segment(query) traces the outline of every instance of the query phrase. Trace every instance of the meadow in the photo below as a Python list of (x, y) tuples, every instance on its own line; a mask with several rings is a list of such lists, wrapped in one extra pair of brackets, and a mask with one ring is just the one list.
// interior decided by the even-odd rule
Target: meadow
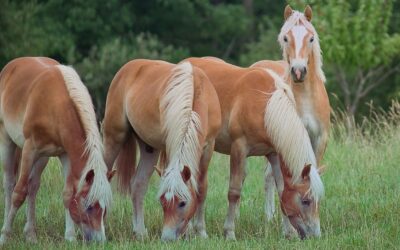
[[(243, 189), (239, 216), (236, 222), (236, 242), (226, 241), (223, 236), (223, 225), (227, 207), (227, 194), (229, 175), (229, 160), (227, 156), (215, 153), (209, 170), (209, 189), (207, 199), (206, 220), (209, 239), (193, 238), (170, 243), (159, 242), (162, 226), (162, 209), (156, 197), (159, 179), (157, 174), (153, 174), (145, 202), (145, 220), (150, 239), (143, 241), (133, 240), (131, 224), (132, 207), (130, 199), (115, 192), (113, 209), (107, 216), (106, 226), (107, 244), (85, 244), (80, 240), (74, 243), (68, 243), (63, 240), (64, 230), (64, 211), (61, 197), (63, 182), (61, 167), (57, 159), (52, 159), (43, 174), (37, 201), (37, 226), (38, 244), (33, 245), (26, 243), (22, 232), (25, 221), (24, 206), (19, 212), (15, 221), (12, 240), (3, 247), (6, 249), (187, 249), (322, 249), (398, 249), (400, 245), (400, 173), (399, 169), (400, 157), (400, 130), (396, 121), (400, 121), (399, 108), (391, 113), (383, 115), (373, 115), (370, 120), (366, 120), (349, 136), (343, 124), (338, 122), (334, 126), (324, 160), (327, 169), (322, 177), (325, 187), (325, 196), (320, 205), (320, 213), (322, 237), (318, 239), (309, 239), (302, 241), (298, 239), (286, 240), (281, 231), (281, 220), (279, 207), (272, 222), (267, 222), (264, 213), (264, 173), (265, 163), (263, 157), (250, 157), (247, 163), (247, 177)], [(4, 217), (4, 190), (0, 188), (0, 219)]]

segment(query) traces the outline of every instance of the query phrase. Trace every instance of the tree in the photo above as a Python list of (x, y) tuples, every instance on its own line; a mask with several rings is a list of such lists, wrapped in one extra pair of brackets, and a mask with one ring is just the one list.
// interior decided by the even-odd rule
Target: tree
[(340, 92), (340, 97), (343, 98), (344, 105), (350, 119), (353, 119), (359, 107), (360, 102), (375, 89), (382, 84), (387, 83), (387, 79), (400, 70), (400, 63), (394, 61), (400, 54), (400, 36), (398, 33), (390, 34), (388, 32), (393, 5), (393, 0), (361, 0), (353, 1), (337, 0), (335, 1), (324, 1), (324, 3), (315, 4), (312, 9), (317, 13), (313, 22), (316, 25), (322, 41), (321, 43), (325, 61), (328, 63), (333, 73), (334, 80), (338, 84)]

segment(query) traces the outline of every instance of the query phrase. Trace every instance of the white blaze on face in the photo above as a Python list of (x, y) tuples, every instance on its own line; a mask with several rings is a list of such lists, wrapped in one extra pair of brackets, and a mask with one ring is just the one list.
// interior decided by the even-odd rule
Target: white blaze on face
[(303, 48), (303, 43), (304, 39), (307, 34), (307, 30), (304, 26), (300, 25), (296, 25), (291, 29), (294, 38), (295, 44), (295, 51), (296, 53), (295, 58), (300, 59), (300, 53), (302, 46)]

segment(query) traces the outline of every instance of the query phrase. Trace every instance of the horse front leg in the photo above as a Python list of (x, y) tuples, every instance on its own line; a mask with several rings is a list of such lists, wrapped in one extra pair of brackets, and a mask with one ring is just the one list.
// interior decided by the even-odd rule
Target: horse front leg
[(147, 145), (139, 139), (138, 141), (141, 157), (135, 174), (131, 183), (131, 187), (133, 208), (133, 220), (132, 218), (134, 235), (137, 239), (142, 240), (146, 239), (148, 237), (148, 233), (144, 222), (143, 203), (144, 197), (147, 191), (149, 180), (151, 176), (155, 169), (154, 167), (157, 163), (159, 155), (159, 151)]
[(208, 236), (206, 231), (205, 220), (205, 201), (207, 193), (208, 183), (208, 178), (207, 174), (210, 161), (214, 150), (215, 140), (207, 143), (203, 151), (200, 161), (199, 167), (198, 196), (198, 206), (195, 214), (194, 221), (194, 229), (196, 234), (202, 238), (207, 238)]
[(275, 185), (275, 180), (273, 174), (271, 165), (267, 162), (265, 172), (265, 177), (264, 175), (265, 181), (264, 185), (265, 195), (265, 205), (264, 209), (267, 220), (267, 221), (271, 221), (272, 220), (275, 213), (275, 202), (274, 197)]
[[(276, 184), (276, 186), (278, 191), (279, 197), (281, 197), (284, 189), (284, 185), (283, 176), (281, 171), (280, 162), (278, 154), (274, 153), (270, 153), (272, 154), (267, 155), (268, 161), (269, 161), (271, 165), (272, 171)], [(282, 215), (282, 226), (283, 234), (284, 234), (286, 238), (293, 238), (297, 237), (297, 232), (290, 222), (289, 218), (283, 214)]]
[(24, 227), (24, 233), (27, 241), (34, 243), (38, 242), (37, 241), (36, 230), (35, 226), (36, 222), (35, 209), (35, 204), (37, 192), (40, 186), (40, 179), (43, 171), (48, 161), (48, 157), (43, 157), (36, 161), (32, 168), (28, 183), (27, 207), (27, 221)]
[(236, 211), (238, 207), (240, 200), (241, 193), (243, 182), (245, 175), (245, 163), (247, 155), (247, 152), (244, 140), (236, 140), (232, 145), (231, 149), (230, 160), (230, 179), (228, 195), (228, 200), (229, 204), (227, 216), (224, 225), (224, 232), (226, 239), (231, 240), (236, 240), (234, 229), (235, 230), (235, 222)]
[[(65, 230), (64, 239), (67, 241), (72, 242), (76, 241), (76, 237), (75, 224), (70, 214), (69, 209), (68, 207), (65, 207)], [(67, 191), (68, 187), (67, 186), (67, 179), (70, 174), (70, 162), (69, 158), (67, 154), (63, 154), (60, 158), (63, 168), (64, 180), (64, 193), (70, 193), (70, 191)]]

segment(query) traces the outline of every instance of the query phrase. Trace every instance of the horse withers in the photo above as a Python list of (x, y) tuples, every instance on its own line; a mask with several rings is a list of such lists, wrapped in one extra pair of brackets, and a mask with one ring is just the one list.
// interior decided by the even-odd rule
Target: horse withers
[[(159, 192), (159, 197), (164, 213), (164, 223), (161, 240), (175, 240), (185, 233), (190, 219), (194, 216), (194, 229), (201, 237), (207, 237), (204, 219), (204, 204), (207, 188), (207, 170), (214, 148), (215, 138), (219, 130), (221, 119), (221, 113), (218, 98), (213, 87), (203, 72), (187, 62), (176, 65), (161, 61), (145, 60), (139, 59), (128, 62), (120, 69), (111, 83), (107, 98), (105, 116), (103, 123), (103, 128), (105, 152), (105, 160), (110, 170), (115, 163), (120, 186), (123, 191), (131, 193), (134, 211), (133, 222), (133, 228), (135, 236), (140, 239), (147, 237), (147, 231), (144, 224), (143, 201), (150, 177), (154, 171), (160, 152), (163, 152), (165, 167), (162, 171)], [(136, 169), (135, 163), (137, 141), (140, 151), (140, 161)]]
[(33, 242), (37, 241), (35, 229), (35, 202), (42, 172), (50, 156), (58, 156), (64, 168), (65, 180), (63, 195), (66, 217), (66, 227), (65, 236), (66, 240), (76, 240), (74, 223), (83, 229), (84, 240), (105, 241), (104, 217), (112, 201), (111, 187), (109, 183), (112, 173), (108, 173), (102, 154), (102, 145), (93, 107), (88, 91), (73, 68), (62, 65), (53, 59), (41, 57), (26, 57), (16, 59), (7, 64), (0, 74), (0, 106), (1, 150), (4, 173), (5, 206), (4, 223), (1, 231), (0, 244), (4, 244), (10, 236), (12, 224), (18, 210), (27, 197), (28, 202), (27, 211), (27, 221), (24, 228), (26, 239)]
[(215, 88), (221, 105), (222, 121), (221, 132), (217, 135), (215, 150), (221, 153), (230, 155), (230, 179), (228, 197), (229, 205), (224, 227), (226, 239), (235, 239), (235, 226), (234, 222), (245, 176), (245, 161), (248, 156), (266, 156), (273, 164), (273, 172), (277, 181), (282, 210), (285, 216), (285, 221), (297, 229), (298, 235), (302, 238), (309, 236), (320, 236), (320, 229), (318, 207), (319, 201), (323, 194), (323, 185), (317, 170), (317, 164), (307, 131), (297, 113), (293, 94), (289, 86), (273, 71), (259, 68), (241, 68), (213, 58), (190, 58), (185, 60), (202, 69), (206, 74)]

